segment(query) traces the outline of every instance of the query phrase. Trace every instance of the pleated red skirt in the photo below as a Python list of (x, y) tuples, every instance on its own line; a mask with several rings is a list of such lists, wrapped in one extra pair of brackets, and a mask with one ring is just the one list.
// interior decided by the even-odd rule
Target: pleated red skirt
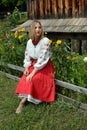
[[(24, 74), (21, 78), (16, 89), (16, 94), (30, 95), (34, 98), (45, 102), (53, 102), (55, 99), (55, 90), (54, 75), (54, 69), (51, 61), (49, 60), (47, 64), (44, 68), (40, 70), (35, 74), (31, 80), (31, 81), (26, 82), (26, 77)], [(33, 72), (32, 71), (34, 68), (34, 64), (37, 62), (33, 62), (31, 66), (29, 68), (29, 72)]]

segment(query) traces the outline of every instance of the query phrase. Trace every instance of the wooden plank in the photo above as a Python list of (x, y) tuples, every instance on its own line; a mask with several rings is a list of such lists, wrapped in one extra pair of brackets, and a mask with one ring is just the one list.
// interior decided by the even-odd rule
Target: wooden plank
[(85, 0), (85, 17), (87, 17), (87, 0)]
[(44, 18), (45, 11), (44, 8), (44, 0), (40, 0), (40, 18)]
[(64, 3), (65, 1), (65, 16), (68, 17), (69, 15), (69, 7), (70, 9), (69, 4), (69, 0), (65, 0)]
[(75, 17), (76, 17), (77, 10), (76, 7), (76, 0), (72, 0), (72, 16)]
[(51, 12), (51, 4), (50, 0), (46, 0), (46, 15), (49, 16), (50, 16)]
[(55, 79), (56, 86), (57, 85), (58, 85), (65, 88), (75, 91), (80, 92), (78, 93), (82, 93), (86, 95), (87, 95), (87, 89), (79, 86), (75, 85), (62, 81)]
[(28, 15), (28, 19), (29, 17), (29, 2), (30, 1), (26, 0), (26, 4)]
[(17, 70), (23, 72), (24, 72), (24, 68), (19, 66), (7, 63), (2, 62), (4, 63), (0, 62), (1, 67), (2, 66), (6, 66), (12, 69)]
[(7, 64), (8, 67), (12, 69), (17, 70), (23, 72), (24, 70), (24, 68), (22, 67), (11, 64)]
[(56, 0), (52, 0), (52, 15), (57, 16), (57, 5)]
[(82, 0), (82, 17), (84, 17), (85, 13), (85, 0)]
[(2, 71), (0, 71), (0, 73), (5, 75), (7, 77), (14, 80), (19, 81), (21, 79), (19, 77), (6, 73)]
[(32, 7), (31, 0), (29, 0), (29, 18), (31, 18), (32, 14)]
[(75, 105), (79, 108), (84, 109), (82, 110), (87, 110), (87, 104), (85, 104), (81, 102), (79, 102), (64, 95), (57, 93), (58, 97), (61, 99), (62, 99), (67, 102), (72, 103), (70, 104)]
[(69, 0), (69, 17), (72, 17), (72, 0), (71, 1)]
[(62, 17), (63, 15), (63, 0), (58, 0), (58, 11), (59, 17)]
[(82, 13), (82, 0), (78, 0), (79, 10), (79, 14), (81, 17)]
[(31, 18), (34, 19), (34, 1), (32, 0), (31, 3)]

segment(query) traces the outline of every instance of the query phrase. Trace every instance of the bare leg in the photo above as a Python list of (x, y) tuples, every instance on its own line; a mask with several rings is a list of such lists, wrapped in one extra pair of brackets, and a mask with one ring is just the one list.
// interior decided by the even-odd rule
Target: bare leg
[(23, 106), (24, 108), (25, 102), (28, 100), (24, 97), (19, 104), (16, 110), (16, 114), (17, 114), (21, 113)]

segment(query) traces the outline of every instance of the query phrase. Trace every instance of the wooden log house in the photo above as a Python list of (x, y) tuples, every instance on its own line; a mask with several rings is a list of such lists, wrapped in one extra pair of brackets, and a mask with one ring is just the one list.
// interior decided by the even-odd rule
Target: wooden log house
[(44, 18), (42, 19), (50, 18), (48, 19), (55, 18), (57, 19), (62, 18), (66, 18), (79, 17), (77, 18), (82, 17), (87, 17), (87, 0), (27, 0), (27, 7), (28, 15), (29, 19), (40, 19)]
[[(44, 28), (44, 31), (48, 32), (48, 37), (52, 39), (64, 39), (68, 40), (72, 42), (72, 50), (79, 52), (81, 55), (83, 50), (87, 51), (87, 0), (26, 0), (27, 6), (28, 18), (29, 20), (20, 26), (24, 26), (28, 31), (28, 27), (32, 20), (37, 19), (41, 22)], [(55, 36), (54, 34), (55, 32)]]

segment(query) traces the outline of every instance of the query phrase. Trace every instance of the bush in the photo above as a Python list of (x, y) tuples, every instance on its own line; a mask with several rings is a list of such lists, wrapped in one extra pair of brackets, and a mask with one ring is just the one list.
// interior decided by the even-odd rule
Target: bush
[(25, 30), (25, 28), (20, 28), (19, 30), (14, 33), (11, 32), (8, 36), (7, 34), (7, 38), (5, 42), (4, 40), (3, 46), (3, 50), (4, 50), (2, 57), (1, 55), (1, 59), (5, 62), (17, 65), (22, 66), (23, 64), (24, 53), (26, 45), (28, 38), (28, 36)]

